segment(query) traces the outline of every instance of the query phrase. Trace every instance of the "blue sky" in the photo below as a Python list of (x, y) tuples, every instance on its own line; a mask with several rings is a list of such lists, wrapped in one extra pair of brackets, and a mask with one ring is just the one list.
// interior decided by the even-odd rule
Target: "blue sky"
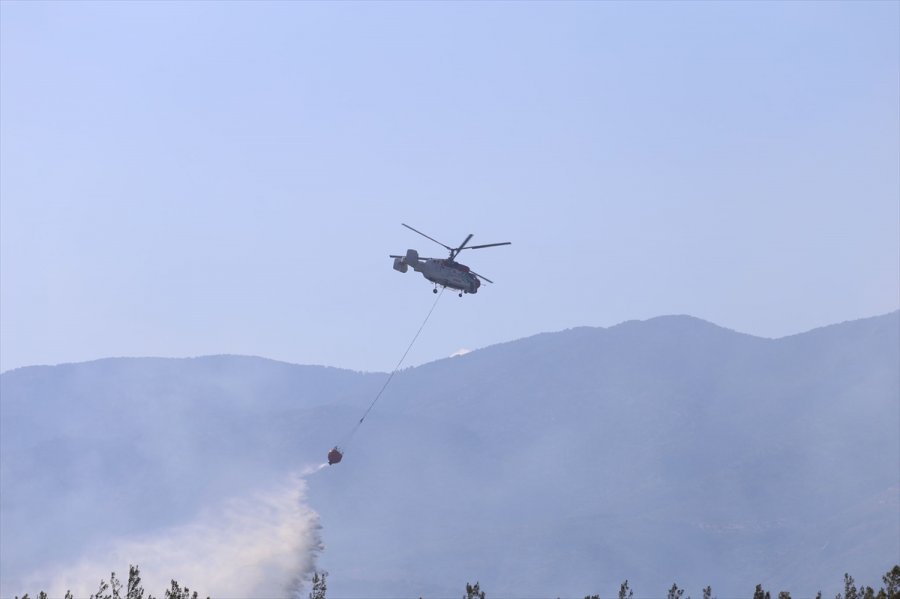
[(432, 303), (429, 284), (418, 275), (393, 272), (388, 255), (416, 247), (422, 255), (443, 256), (443, 249), (399, 226), (403, 221), (450, 245), (474, 232), (474, 243), (512, 241), (512, 246), (464, 253), (460, 259), (496, 282), (463, 299), (446, 293), (407, 361), (413, 364), (546, 331), (685, 312), (752, 335), (783, 336), (830, 323), (893, 311), (900, 305), (900, 2), (563, 3), (1, 2), (0, 13), (0, 369), (117, 356), (186, 356), (233, 353), (364, 370), (392, 369)]

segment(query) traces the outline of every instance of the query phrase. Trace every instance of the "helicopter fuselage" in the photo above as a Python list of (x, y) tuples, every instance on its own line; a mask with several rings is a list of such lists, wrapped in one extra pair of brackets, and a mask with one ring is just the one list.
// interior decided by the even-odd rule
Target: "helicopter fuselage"
[(467, 266), (448, 259), (420, 258), (415, 250), (408, 250), (406, 256), (395, 258), (394, 269), (406, 273), (406, 267), (410, 267), (417, 272), (421, 273), (426, 279), (437, 285), (454, 289), (463, 293), (472, 294), (476, 293), (481, 284), (477, 276), (473, 274)]

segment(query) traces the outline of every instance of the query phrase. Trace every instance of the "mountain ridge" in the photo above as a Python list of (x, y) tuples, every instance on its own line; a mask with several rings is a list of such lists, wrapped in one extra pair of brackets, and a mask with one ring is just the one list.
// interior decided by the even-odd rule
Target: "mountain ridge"
[[(694, 595), (710, 583), (718, 596), (740, 596), (759, 584), (801, 596), (839, 588), (844, 570), (871, 586), (900, 556), (900, 504), (898, 498), (900, 395), (900, 311), (775, 340), (743, 335), (691, 317), (665, 317), (605, 328), (586, 327), (538, 335), (401, 370), (357, 432), (358, 420), (388, 375), (235, 356), (109, 359), (65, 366), (17, 369), (0, 375), (0, 516), (2, 523), (0, 565), (6, 585), (30, 571), (65, 562), (115, 538), (139, 538), (187, 526), (224, 499), (274, 485), (307, 466), (320, 463), (329, 447), (346, 439), (345, 461), (309, 479), (308, 504), (318, 512), (326, 546), (320, 560), (335, 596), (449, 596), (463, 581), (478, 578), (495, 596), (610, 594), (627, 577), (640, 596), (663, 592), (674, 581)], [(2, 594), (26, 591), (4, 586)]]
[[(886, 317), (897, 317), (900, 328), (900, 309), (886, 313), (842, 321), (779, 337), (764, 337), (729, 328), (699, 317), (687, 314), (671, 314), (655, 316), (645, 319), (630, 319), (607, 327), (583, 325), (552, 331), (541, 332), (511, 340), (498, 342), (484, 347), (468, 350), (465, 354), (448, 356), (413, 366), (404, 367), (404, 370), (424, 366), (449, 359), (458, 358), (476, 352), (502, 345), (519, 342), (543, 336), (565, 334), (570, 332), (587, 331), (610, 331), (618, 328), (658, 322), (688, 322), (701, 323), (715, 329), (741, 336), (770, 341), (779, 341), (850, 324), (880, 319)], [(360, 374), (383, 374), (389, 371), (375, 370), (360, 370), (334, 365), (300, 363), (254, 354), (224, 353), (222, 354), (206, 354), (190, 356), (111, 356), (79, 361), (63, 362), (55, 364), (37, 364), (15, 367), (0, 373), (2, 375), (25, 369), (63, 367), (99, 363), (116, 360), (126, 361), (131, 360), (199, 360), (213, 358), (239, 358), (258, 359), (293, 366), (325, 368)]]

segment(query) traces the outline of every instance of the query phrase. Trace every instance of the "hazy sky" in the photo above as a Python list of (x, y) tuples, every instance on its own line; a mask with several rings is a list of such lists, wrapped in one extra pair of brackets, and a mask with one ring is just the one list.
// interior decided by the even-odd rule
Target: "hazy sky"
[(550, 330), (685, 312), (753, 335), (782, 336), (830, 323), (893, 311), (900, 305), (900, 2), (557, 3), (1, 2), (0, 19), (0, 369), (114, 356), (181, 356), (234, 353), (365, 370), (390, 370), (434, 301), (430, 285), (419, 274), (393, 272), (388, 255), (416, 247), (422, 255), (444, 257), (445, 250), (399, 225), (403, 221), (446, 243), (512, 241), (512, 246), (462, 253), (460, 259), (496, 282), (463, 299), (446, 292), (409, 358), (410, 364)]

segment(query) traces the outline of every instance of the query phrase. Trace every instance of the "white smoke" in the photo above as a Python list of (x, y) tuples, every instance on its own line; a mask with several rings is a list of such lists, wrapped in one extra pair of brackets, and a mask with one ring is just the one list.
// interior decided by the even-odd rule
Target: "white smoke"
[(46, 590), (51, 597), (62, 597), (68, 589), (77, 597), (87, 597), (96, 592), (101, 578), (107, 580), (111, 571), (115, 571), (119, 580), (127, 581), (129, 564), (140, 566), (143, 587), (148, 595), (162, 596), (173, 578), (201, 595), (221, 599), (255, 597), (270, 599), (300, 597), (302, 582), (309, 578), (314, 570), (317, 557), (322, 548), (318, 515), (304, 504), (306, 483), (300, 476), (294, 476), (280, 487), (246, 497), (229, 499), (213, 509), (203, 510), (192, 522), (142, 538), (114, 542), (106, 549), (99, 549), (76, 563), (44, 568), (22, 581), (25, 589)]
[(320, 464), (316, 466), (311, 466), (307, 468), (302, 471), (301, 476), (306, 477), (316, 473), (327, 467), (329, 464), (326, 462)]

